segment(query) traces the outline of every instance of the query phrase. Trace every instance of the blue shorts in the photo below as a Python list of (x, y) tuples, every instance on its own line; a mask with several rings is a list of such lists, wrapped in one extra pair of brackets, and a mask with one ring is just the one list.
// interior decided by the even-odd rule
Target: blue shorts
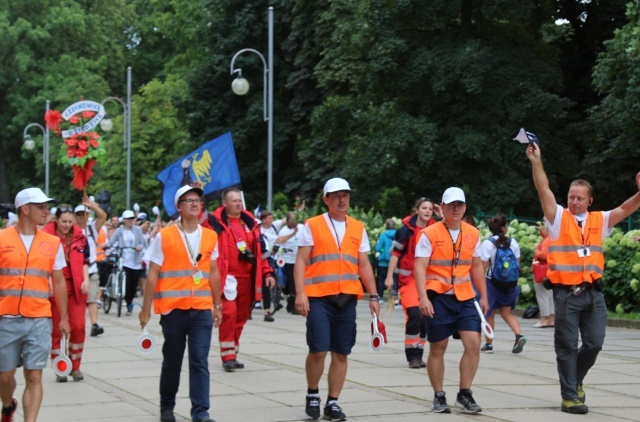
[(515, 309), (520, 292), (520, 287), (516, 285), (510, 292), (505, 292), (497, 288), (490, 278), (486, 278), (486, 282), (488, 299), (490, 310), (488, 316), (491, 314), (493, 310), (499, 309), (502, 307), (510, 307), (512, 310)]
[(461, 302), (454, 295), (444, 294), (440, 294), (434, 296), (431, 300), (434, 310), (433, 318), (426, 318), (427, 324), (428, 342), (435, 343), (444, 340), (452, 335), (457, 331), (468, 331), (481, 332), (481, 319), (475, 307), (473, 299)]
[(356, 341), (356, 310), (357, 300), (353, 300), (343, 308), (339, 308), (326, 297), (311, 297), (309, 300), (309, 312), (307, 316), (306, 323), (307, 330), (306, 337), (310, 353), (314, 353), (331, 351), (344, 355), (349, 355)]

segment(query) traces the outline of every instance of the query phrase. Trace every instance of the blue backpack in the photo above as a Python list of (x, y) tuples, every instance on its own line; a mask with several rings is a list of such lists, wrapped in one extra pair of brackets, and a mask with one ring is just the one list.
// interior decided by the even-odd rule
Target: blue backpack
[(520, 275), (520, 269), (518, 261), (510, 247), (511, 238), (505, 246), (498, 247), (495, 239), (489, 239), (497, 248), (492, 267), (489, 274), (496, 287), (503, 291), (510, 291), (517, 286), (517, 282)]

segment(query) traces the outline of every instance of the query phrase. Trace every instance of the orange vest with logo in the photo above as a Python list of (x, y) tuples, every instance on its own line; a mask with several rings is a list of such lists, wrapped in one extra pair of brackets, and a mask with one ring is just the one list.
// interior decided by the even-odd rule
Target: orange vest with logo
[[(204, 227), (200, 228), (201, 232), (200, 247), (198, 252), (201, 256), (194, 270), (191, 257), (185, 244), (184, 235), (177, 224), (160, 230), (164, 260), (160, 270), (154, 296), (154, 311), (158, 314), (165, 314), (175, 309), (187, 310), (192, 309), (208, 310), (213, 308), (212, 292), (209, 282), (209, 274), (211, 263), (211, 256), (217, 244), (217, 234), (213, 231)], [(197, 285), (193, 275), (197, 272), (201, 272), (202, 276)]]
[(96, 241), (96, 262), (100, 262), (104, 260), (106, 256), (104, 249), (98, 246), (97, 245), (101, 245), (105, 243), (107, 243), (107, 231), (105, 227), (103, 226), (99, 231), (99, 233)]
[(472, 285), (470, 274), (473, 257), (479, 238), (479, 231), (474, 227), (462, 221), (460, 232), (456, 244), (460, 248), (457, 263), (454, 251), (454, 246), (449, 232), (443, 223), (439, 222), (422, 230), (429, 240), (432, 246), (432, 251), (426, 272), (426, 290), (433, 290), (440, 295), (452, 289), (457, 299), (463, 301), (475, 298), (475, 292)]
[(0, 231), (0, 315), (5, 315), (31, 317), (51, 317), (51, 305), (49, 299), (49, 282), (53, 269), (55, 260), (60, 244), (60, 239), (37, 229), (29, 253), (25, 248), (17, 228), (14, 227)]
[[(547, 276), (552, 283), (568, 285), (575, 285), (596, 280), (601, 278), (604, 270), (604, 258), (602, 246), (602, 239), (604, 219), (602, 212), (590, 212), (584, 222), (584, 232), (578, 225), (574, 217), (568, 210), (564, 208), (561, 224), (559, 238), (551, 243), (548, 249), (548, 257), (547, 262), (549, 267)], [(579, 257), (578, 252), (583, 252), (586, 246), (590, 250), (590, 256)]]
[(323, 214), (312, 218), (307, 221), (312, 234), (314, 244), (305, 269), (305, 294), (309, 297), (320, 297), (342, 293), (356, 295), (359, 300), (363, 295), (363, 289), (359, 277), (358, 257), (363, 235), (364, 224), (347, 215), (345, 233), (341, 244), (338, 248), (334, 235), (333, 229), (326, 221)]

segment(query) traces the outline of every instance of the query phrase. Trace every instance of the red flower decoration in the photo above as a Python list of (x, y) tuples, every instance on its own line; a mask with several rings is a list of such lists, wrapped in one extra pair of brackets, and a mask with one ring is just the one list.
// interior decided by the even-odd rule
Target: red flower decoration
[(75, 137), (70, 137), (72, 138), (68, 138), (63, 142), (66, 144), (71, 147), (76, 147), (78, 143), (78, 139)]
[(76, 157), (78, 158), (82, 158), (86, 156), (87, 154), (86, 148), (85, 150), (77, 148), (76, 151)]
[(78, 141), (78, 145), (77, 145), (79, 149), (86, 151), (88, 149), (88, 145), (87, 141), (83, 140), (79, 140), (81, 141)]
[(48, 110), (45, 114), (45, 120), (47, 128), (56, 131), (60, 130), (60, 124), (62, 120), (61, 112), (57, 110)]
[(95, 139), (91, 139), (89, 143), (90, 143), (91, 147), (96, 148), (100, 145), (99, 144)]
[(87, 118), (92, 118), (95, 114), (95, 112), (89, 111), (85, 111), (81, 113), (82, 117)]
[(100, 138), (100, 135), (98, 133), (91, 131), (92, 132), (88, 132), (88, 135), (94, 139), (96, 139), (96, 140)]
[(73, 147), (69, 147), (66, 152), (67, 156), (67, 157), (71, 158), (75, 156), (77, 148)]
[(78, 124), (80, 121), (79, 117), (75, 116), (73, 116), (69, 118), (69, 122), (73, 124)]

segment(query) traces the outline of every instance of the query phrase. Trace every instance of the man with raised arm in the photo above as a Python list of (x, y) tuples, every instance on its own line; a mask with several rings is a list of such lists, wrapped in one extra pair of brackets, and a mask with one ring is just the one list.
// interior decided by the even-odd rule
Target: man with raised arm
[[(555, 312), (555, 326), (554, 343), (562, 397), (561, 411), (580, 415), (588, 413), (583, 383), (586, 374), (594, 364), (604, 342), (608, 314), (602, 290), (602, 275), (604, 270), (603, 239), (610, 234), (615, 225), (640, 208), (640, 193), (636, 193), (621, 205), (610, 211), (589, 211), (593, 198), (593, 190), (588, 181), (579, 179), (572, 182), (569, 189), (566, 209), (557, 204), (544, 170), (539, 145), (531, 143), (525, 152), (532, 164), (533, 180), (539, 195), (551, 241), (547, 261), (549, 268), (547, 275), (553, 289)], [(640, 172), (635, 177), (636, 185), (640, 191)], [(579, 335), (582, 339), (582, 345), (578, 347)]]

